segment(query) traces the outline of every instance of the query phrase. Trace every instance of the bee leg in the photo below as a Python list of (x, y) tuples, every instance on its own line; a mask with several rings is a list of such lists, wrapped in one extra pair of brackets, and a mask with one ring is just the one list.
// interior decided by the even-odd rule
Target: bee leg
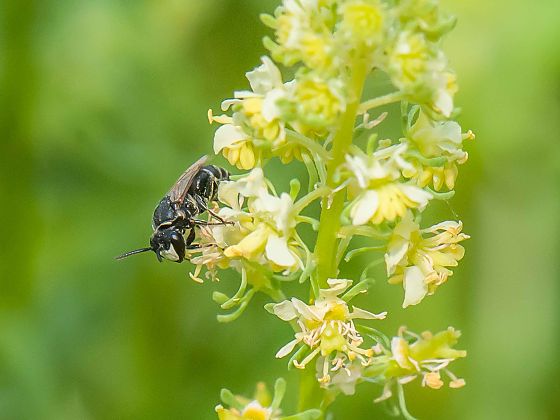
[(191, 249), (191, 244), (194, 242), (196, 233), (194, 229), (191, 229), (188, 236), (187, 237), (185, 242), (187, 249)]
[(229, 224), (233, 225), (235, 223), (227, 221), (226, 221), (209, 208), (209, 207), (203, 200), (199, 199), (198, 198), (197, 202), (201, 208), (205, 211), (206, 211), (214, 218), (220, 221), (221, 223), (219, 224)]
[(202, 248), (205, 247), (199, 244), (193, 243), (195, 239), (196, 234), (194, 229), (191, 229), (191, 230), (186, 240), (186, 249), (189, 250), (197, 250)]
[(223, 221), (217, 222), (209, 222), (202, 220), (194, 219), (193, 221), (195, 225), (202, 226), (216, 226), (220, 225), (233, 224), (233, 222), (228, 222), (221, 220)]
[(204, 244), (206, 245), (198, 244), (192, 244), (186, 247), (187, 250), (197, 250), (207, 248), (214, 246), (213, 244)]
[(218, 215), (214, 212), (208, 208), (207, 207), (207, 212), (213, 217), (221, 222), (220, 224), (227, 224), (234, 225), (234, 222), (228, 221), (225, 220)]

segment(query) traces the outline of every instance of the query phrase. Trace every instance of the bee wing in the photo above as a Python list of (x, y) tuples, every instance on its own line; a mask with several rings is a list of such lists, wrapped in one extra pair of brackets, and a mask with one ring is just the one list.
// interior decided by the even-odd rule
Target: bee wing
[(208, 159), (207, 154), (198, 160), (185, 171), (179, 178), (175, 183), (170, 190), (168, 194), (172, 203), (179, 203), (183, 202), (186, 196), (195, 176), (206, 163)]

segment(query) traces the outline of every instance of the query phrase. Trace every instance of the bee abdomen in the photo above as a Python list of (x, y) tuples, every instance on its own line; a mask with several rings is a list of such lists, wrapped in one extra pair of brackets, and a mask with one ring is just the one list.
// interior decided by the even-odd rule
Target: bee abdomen
[(214, 165), (209, 165), (204, 167), (203, 167), (201, 171), (207, 171), (213, 175), (217, 180), (218, 181), (229, 180), (229, 176), (230, 176), (229, 172), (225, 169)]
[(196, 197), (202, 198), (207, 202), (215, 199), (220, 181), (227, 180), (229, 179), (229, 172), (222, 168), (213, 165), (209, 165), (202, 168), (195, 176), (189, 190), (189, 194)]

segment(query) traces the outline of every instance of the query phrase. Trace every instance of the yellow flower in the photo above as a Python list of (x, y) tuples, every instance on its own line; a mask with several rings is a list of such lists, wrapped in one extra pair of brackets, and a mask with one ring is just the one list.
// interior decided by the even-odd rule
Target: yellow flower
[(407, 133), (407, 138), (412, 144), (424, 157), (429, 158), (444, 156), (449, 158), (450, 161), (456, 161), (462, 164), (467, 158), (467, 154), (461, 149), (463, 140), (463, 136), (459, 124), (454, 121), (450, 121), (438, 122), (430, 120), (425, 113), (421, 112), (414, 124)]
[(307, 1), (301, 2), (294, 0), (283, 1), (283, 5), (279, 7), (276, 13), (278, 16), (276, 20), (277, 31), (276, 29), (277, 40), (280, 45), (286, 48), (297, 48), (299, 41), (304, 33), (310, 26), (310, 20), (313, 14), (313, 9)]
[(294, 207), (294, 203), (289, 194), (284, 193), (279, 196), (270, 193), (261, 168), (255, 168), (245, 176), (236, 181), (222, 182), (218, 191), (218, 198), (225, 205), (218, 210), (218, 216), (231, 223), (205, 226), (199, 229), (198, 242), (202, 247), (191, 251), (190, 261), (197, 266), (192, 278), (197, 281), (202, 281), (199, 275), (204, 267), (209, 271), (207, 275), (216, 278), (215, 272), (219, 268), (233, 267), (241, 271), (246, 262), (267, 266), (275, 272), (285, 271), (294, 272), (304, 267), (302, 256), (304, 252), (304, 244), (299, 238), (296, 231), (298, 212)]
[(400, 158), (401, 152), (396, 146), (380, 150), (370, 157), (362, 152), (357, 152), (353, 155), (346, 155), (346, 165), (352, 174), (352, 178), (349, 190), (351, 196), (355, 197), (350, 209), (350, 216), (354, 225), (360, 225), (368, 223), (378, 224), (387, 221), (391, 222), (403, 217), (407, 214), (408, 209), (424, 209), (432, 195), (415, 185), (399, 182), (400, 173), (399, 166), (410, 168), (409, 164)]
[[(463, 141), (467, 139), (474, 139), (474, 134), (470, 132), (463, 134), (460, 125), (453, 121), (436, 122), (429, 119), (424, 112), (420, 112), (416, 121), (408, 131), (407, 138), (402, 140), (408, 146), (408, 150), (416, 152), (419, 156), (410, 155), (409, 159), (414, 167), (402, 172), (404, 176), (415, 180), (420, 187), (432, 185), (437, 192), (445, 185), (450, 190), (454, 188), (458, 172), (457, 164), (463, 164), (468, 158), (468, 154), (462, 149)], [(434, 158), (444, 158), (445, 162), (442, 166), (431, 166), (425, 163)]]
[(244, 132), (242, 128), (229, 124), (221, 126), (216, 132), (214, 139), (214, 151), (216, 154), (221, 152), (231, 165), (237, 166), (239, 169), (248, 170), (253, 168), (257, 163), (261, 161), (261, 153), (254, 145), (251, 138)]
[(385, 221), (391, 222), (406, 215), (408, 209), (416, 208), (423, 209), (431, 197), (430, 194), (413, 185), (391, 182), (379, 186), (379, 187), (367, 190), (358, 197), (352, 206), (350, 214), (354, 225), (361, 225), (369, 222), (373, 224), (379, 224)]
[(277, 43), (271, 50), (273, 57), (286, 65), (293, 65), (300, 61), (312, 69), (326, 69), (331, 65), (335, 54), (334, 41), (330, 27), (330, 13), (326, 11), (331, 7), (330, 0), (311, 1), (307, 0), (285, 0), (275, 13), (276, 17), (273, 26), (276, 30), (276, 39)]
[(351, 280), (335, 279), (328, 279), (329, 289), (321, 289), (318, 298), (312, 305), (308, 305), (296, 298), (272, 305), (271, 312), (284, 321), (296, 321), (300, 331), (295, 333), (295, 338), (277, 352), (276, 357), (281, 358), (289, 354), (299, 345), (304, 344), (309, 347), (310, 352), (301, 362), (294, 359), (294, 365), (302, 369), (317, 356), (323, 357), (323, 366), (319, 380), (324, 386), (330, 382), (330, 372), (335, 371), (343, 367), (349, 367), (353, 360), (358, 360), (364, 365), (368, 365), (374, 353), (372, 349), (363, 349), (358, 347), (363, 343), (363, 339), (356, 329), (353, 320), (358, 319), (384, 319), (387, 313), (374, 314), (354, 307), (351, 312), (347, 303), (338, 296), (348, 289), (352, 282)]
[(296, 218), (298, 214), (294, 207), (293, 199), (286, 192), (278, 196), (268, 193), (268, 187), (261, 168), (255, 168), (246, 176), (234, 182), (223, 182), (220, 186), (218, 197), (222, 202), (230, 207), (224, 207), (220, 209), (219, 215), (235, 224), (211, 226), (207, 228), (219, 248), (223, 250), (223, 256), (231, 261), (242, 259), (263, 265), (267, 265), (275, 271), (295, 271), (303, 266), (301, 258), (302, 244), (298, 239), (295, 228), (297, 224)]
[(295, 107), (295, 118), (300, 122), (307, 126), (317, 129), (327, 128), (335, 124), (341, 114), (345, 109), (346, 105), (339, 86), (335, 83), (331, 83), (315, 78), (305, 78), (296, 81), (293, 93), (290, 100)]
[(283, 144), (285, 140), (284, 124), (280, 119), (280, 111), (277, 104), (284, 94), (284, 88), (280, 72), (269, 57), (263, 57), (261, 65), (246, 75), (250, 83), (252, 91), (246, 91), (236, 92), (234, 99), (227, 100), (222, 103), (222, 110), (226, 111), (233, 107), (233, 118), (225, 115), (214, 117), (211, 111), (209, 111), (209, 121), (224, 124), (216, 130), (214, 138), (214, 151), (217, 155), (220, 151), (231, 164), (245, 170), (251, 169), (261, 162), (268, 149)]
[(311, 32), (307, 32), (301, 36), (300, 47), (302, 60), (307, 67), (314, 69), (321, 69), (326, 68), (332, 64), (332, 52), (334, 47), (331, 38)]
[(433, 294), (439, 285), (443, 284), (453, 273), (448, 267), (455, 267), (464, 255), (464, 248), (458, 243), (470, 237), (462, 232), (462, 222), (446, 221), (420, 231), (419, 225), (412, 220), (410, 212), (395, 228), (388, 244), (385, 259), (390, 284), (402, 283), (405, 290), (404, 307), (417, 304), (427, 295)]
[(452, 388), (456, 389), (464, 387), (466, 385), (466, 381), (464, 379), (460, 378), (456, 378), (449, 383), (449, 387)]
[[(459, 388), (465, 385), (465, 379), (457, 378), (448, 368), (449, 364), (460, 358), (466, 357), (467, 352), (463, 350), (457, 350), (453, 348), (457, 343), (461, 333), (450, 326), (447, 330), (434, 334), (427, 331), (419, 335), (409, 332), (403, 326), (399, 331), (399, 335), (391, 339), (390, 348), (385, 350), (385, 354), (378, 356), (386, 383), (382, 396), (376, 399), (375, 403), (388, 398), (392, 395), (391, 389), (396, 383), (407, 384), (420, 376), (423, 385), (433, 389), (440, 389), (444, 384), (442, 373), (450, 379), (449, 388)], [(370, 369), (379, 375), (379, 369), (375, 369), (377, 365), (375, 361), (371, 368), (367, 368), (363, 374), (367, 376)]]
[(242, 103), (242, 108), (243, 112), (247, 118), (249, 124), (253, 130), (255, 137), (273, 142), (281, 136), (283, 135), (281, 126), (278, 120), (274, 116), (269, 121), (263, 112), (264, 98), (254, 97), (246, 98)]
[(453, 97), (458, 90), (455, 75), (448, 70), (447, 60), (443, 52), (437, 50), (435, 45), (429, 42), (423, 33), (404, 31), (399, 34), (395, 44), (390, 50), (387, 63), (387, 71), (394, 85), (400, 90), (407, 95), (410, 101), (427, 106), (433, 111), (446, 117), (450, 117), (454, 108)]
[(349, 38), (353, 40), (358, 40), (361, 42), (365, 42), (368, 46), (379, 42), (383, 31), (384, 22), (385, 18), (382, 6), (379, 1), (358, 1), (346, 2), (342, 8), (342, 25), (349, 33)]
[(430, 47), (423, 34), (410, 32), (402, 32), (398, 37), (395, 46), (390, 52), (388, 65), (389, 65), (388, 71), (392, 78), (394, 84), (400, 89), (404, 91), (409, 91), (417, 85), (419, 81), (427, 72), (432, 54)]

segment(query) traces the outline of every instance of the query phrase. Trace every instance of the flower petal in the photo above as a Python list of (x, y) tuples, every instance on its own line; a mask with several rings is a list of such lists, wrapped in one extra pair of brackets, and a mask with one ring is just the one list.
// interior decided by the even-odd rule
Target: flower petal
[(229, 258), (242, 257), (250, 259), (260, 254), (264, 249), (265, 242), (269, 233), (266, 228), (261, 228), (252, 232), (241, 240), (238, 244), (228, 247), (223, 253)]
[(453, 110), (453, 97), (448, 91), (442, 90), (437, 93), (435, 99), (434, 108), (439, 112), (446, 117), (450, 117)]
[(215, 133), (214, 138), (214, 151), (217, 155), (222, 149), (229, 147), (238, 142), (248, 139), (250, 137), (245, 133), (243, 132), (241, 128), (230, 124), (226, 124), (218, 128)]
[(266, 246), (266, 255), (269, 260), (282, 267), (290, 267), (294, 266), (297, 262), (295, 258), (289, 248), (286, 239), (278, 237), (277, 235), (271, 234), (268, 239)]
[(395, 243), (390, 244), (385, 255), (385, 260), (387, 269), (387, 273), (390, 277), (394, 273), (397, 266), (405, 257), (408, 250), (409, 250), (410, 244), (407, 240), (398, 239)]
[(296, 298), (292, 298), (291, 301), (297, 311), (304, 319), (308, 320), (312, 320), (321, 321), (321, 318), (317, 316), (317, 314), (312, 311), (311, 308), (300, 300)]
[(378, 208), (379, 202), (378, 195), (376, 191), (372, 190), (368, 190), (360, 197), (354, 205), (351, 210), (351, 216), (353, 225), (362, 225), (367, 223), (374, 215)]
[(297, 317), (297, 313), (293, 304), (287, 300), (280, 303), (273, 305), (273, 310), (274, 314), (284, 321), (291, 321)]
[(299, 342), (299, 340), (298, 339), (294, 339), (281, 348), (276, 354), (275, 358), (282, 358), (291, 353)]
[(377, 320), (386, 318), (387, 313), (386, 311), (378, 314), (375, 314), (365, 310), (358, 308), (354, 307), (349, 317), (349, 319), (375, 319)]
[(343, 279), (328, 279), (327, 282), (330, 287), (327, 289), (320, 289), (319, 294), (321, 299), (334, 298), (344, 292), (347, 288), (351, 286), (353, 280)]
[(279, 70), (269, 57), (263, 56), (261, 60), (263, 64), (246, 74), (247, 79), (248, 79), (252, 89), (255, 93), (264, 94), (278, 86), (282, 85), (282, 77)]
[(410, 357), (410, 350), (409, 345), (406, 340), (401, 337), (393, 337), (391, 341), (391, 351), (395, 360), (400, 367), (404, 369), (410, 370), (414, 368), (414, 366), (411, 362)]
[(286, 96), (286, 92), (282, 89), (274, 89), (266, 94), (262, 106), (262, 115), (265, 119), (265, 120), (270, 122), (280, 117), (281, 115), (281, 108), (277, 105), (278, 101), (282, 99)]
[(405, 185), (400, 186), (402, 191), (409, 199), (418, 204), (418, 207), (421, 211), (425, 208), (429, 200), (433, 198), (431, 194), (420, 188), (416, 186), (412, 185)]
[(403, 286), (405, 290), (405, 298), (402, 307), (405, 308), (411, 305), (415, 305), (422, 301), (428, 292), (428, 288), (425, 282), (425, 277), (422, 271), (417, 266), (413, 266), (405, 269), (404, 273)]

